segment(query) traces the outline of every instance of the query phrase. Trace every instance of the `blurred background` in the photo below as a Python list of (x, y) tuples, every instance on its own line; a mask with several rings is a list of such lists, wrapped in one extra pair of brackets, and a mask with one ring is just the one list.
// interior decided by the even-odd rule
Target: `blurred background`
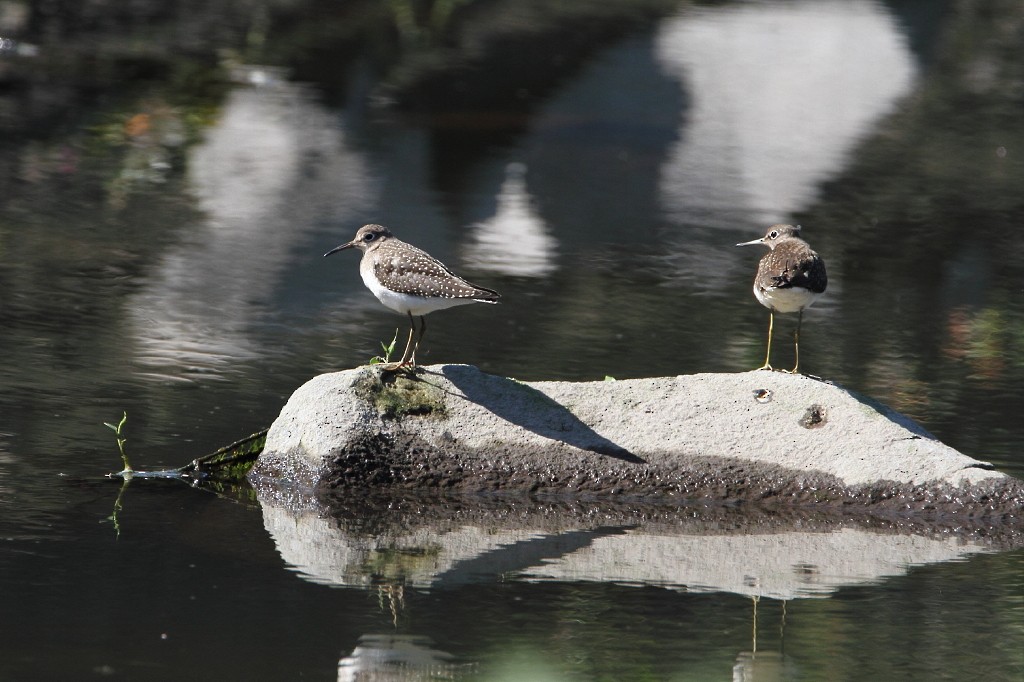
[[(419, 361), (473, 363), (486, 371), (527, 380), (616, 378), (751, 370), (762, 363), (769, 315), (750, 290), (759, 250), (734, 248), (776, 222), (796, 223), (829, 266), (829, 290), (804, 317), (800, 368), (871, 396), (913, 417), (947, 443), (1016, 476), (1024, 472), (1024, 53), (1024, 4), (1011, 0), (821, 0), (702, 2), (671, 0), (186, 0), (0, 0), (0, 536), (19, 551), (0, 561), (0, 576), (18, 586), (43, 569), (48, 552), (76, 565), (97, 558), (94, 543), (71, 550), (67, 540), (112, 532), (100, 525), (117, 490), (98, 477), (121, 466), (112, 435), (103, 425), (128, 413), (128, 445), (136, 468), (174, 467), (270, 424), (291, 392), (317, 373), (362, 365), (407, 324), (362, 287), (355, 253), (320, 257), (368, 222), (381, 222), (471, 280), (502, 293), (500, 306), (471, 306), (435, 313)], [(227, 526), (262, 539), (260, 524), (209, 509), (199, 534), (214, 546)], [(794, 318), (777, 319), (773, 364), (790, 367)], [(186, 490), (171, 497), (181, 515), (195, 512)], [(176, 539), (154, 551), (190, 554)], [(74, 575), (66, 590), (87, 593)], [(115, 589), (97, 578), (96, 594)]]

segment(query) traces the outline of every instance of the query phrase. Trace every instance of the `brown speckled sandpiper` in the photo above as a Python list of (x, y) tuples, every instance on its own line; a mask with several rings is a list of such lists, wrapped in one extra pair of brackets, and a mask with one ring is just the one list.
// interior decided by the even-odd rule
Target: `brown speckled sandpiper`
[[(396, 238), (387, 227), (370, 223), (360, 228), (352, 240), (325, 253), (325, 257), (342, 250), (355, 247), (361, 250), (360, 274), (364, 283), (382, 304), (388, 308), (409, 317), (411, 326), (407, 343), (400, 361), (386, 365), (387, 370), (415, 366), (415, 355), (426, 329), (425, 315), (434, 311), (477, 302), (496, 303), (501, 296), (495, 291), (475, 285), (456, 275), (445, 265), (424, 251)], [(422, 324), (414, 344), (413, 338), (416, 327), (414, 316), (418, 316)]]
[(739, 244), (736, 246), (761, 245), (769, 247), (769, 252), (760, 259), (753, 287), (753, 292), (758, 301), (770, 310), (770, 319), (766, 359), (761, 369), (771, 370), (770, 357), (775, 313), (799, 313), (798, 323), (794, 335), (795, 363), (791, 373), (797, 373), (799, 366), (799, 336), (804, 309), (810, 307), (827, 286), (827, 276), (824, 261), (800, 236), (801, 226), (776, 224), (769, 227), (764, 237)]

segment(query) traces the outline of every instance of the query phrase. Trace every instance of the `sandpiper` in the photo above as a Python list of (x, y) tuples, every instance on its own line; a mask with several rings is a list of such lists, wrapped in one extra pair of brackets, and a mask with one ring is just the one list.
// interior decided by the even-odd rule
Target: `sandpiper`
[(800, 236), (801, 226), (776, 224), (769, 227), (764, 237), (750, 241), (737, 244), (736, 246), (765, 245), (771, 250), (760, 259), (753, 287), (753, 292), (758, 301), (770, 310), (770, 319), (767, 350), (765, 362), (759, 369), (772, 370), (770, 359), (772, 337), (775, 313), (799, 313), (797, 328), (794, 333), (795, 363), (791, 373), (797, 373), (799, 366), (799, 337), (803, 311), (812, 305), (818, 296), (826, 290), (827, 278), (824, 261)]
[[(369, 223), (360, 228), (352, 240), (325, 253), (325, 257), (340, 251), (354, 247), (361, 250), (360, 274), (364, 283), (383, 305), (399, 313), (408, 315), (411, 326), (406, 346), (400, 361), (386, 364), (387, 370), (415, 366), (415, 355), (426, 329), (425, 315), (434, 311), (477, 302), (496, 303), (501, 296), (495, 291), (475, 285), (456, 275), (445, 265), (422, 250), (396, 238), (387, 227)], [(414, 344), (413, 338), (416, 327), (414, 316), (418, 316), (422, 322)]]

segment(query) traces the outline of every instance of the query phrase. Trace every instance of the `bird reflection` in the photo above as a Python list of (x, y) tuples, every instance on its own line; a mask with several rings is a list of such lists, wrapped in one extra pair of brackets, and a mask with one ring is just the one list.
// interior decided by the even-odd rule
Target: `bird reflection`
[(781, 602), (781, 614), (779, 624), (779, 651), (758, 651), (758, 608), (760, 596), (752, 595), (752, 645), (750, 651), (742, 651), (737, 655), (732, 677), (735, 682), (775, 682), (794, 678), (792, 666), (784, 654), (784, 636), (786, 617), (786, 601)]

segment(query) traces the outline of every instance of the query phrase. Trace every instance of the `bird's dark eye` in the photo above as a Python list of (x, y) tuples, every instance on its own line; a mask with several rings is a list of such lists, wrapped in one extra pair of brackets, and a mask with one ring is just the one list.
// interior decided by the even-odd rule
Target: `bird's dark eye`
[(778, 238), (779, 234), (778, 231), (777, 231), (772, 230), (769, 234), (769, 239), (774, 239)]
[(363, 239), (368, 242), (373, 240), (376, 236), (374, 233), (368, 233), (364, 235)]

